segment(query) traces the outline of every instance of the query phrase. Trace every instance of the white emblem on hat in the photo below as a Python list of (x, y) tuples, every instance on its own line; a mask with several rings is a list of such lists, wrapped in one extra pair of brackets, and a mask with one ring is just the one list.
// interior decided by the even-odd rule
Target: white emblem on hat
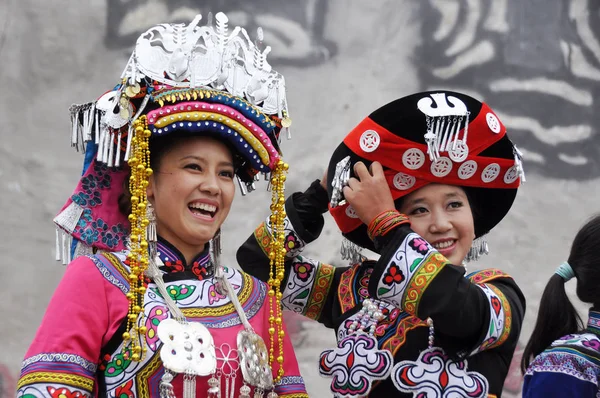
[(431, 168), (430, 169), (432, 174), (437, 177), (441, 178), (447, 176), (451, 172), (452, 168), (452, 163), (450, 159), (446, 157), (439, 157), (435, 162), (431, 164)]
[(411, 170), (416, 170), (423, 166), (425, 159), (425, 155), (420, 149), (416, 148), (411, 148), (403, 153), (402, 159), (403, 165), (407, 168)]
[(481, 178), (484, 183), (488, 183), (494, 181), (498, 176), (500, 172), (500, 166), (496, 163), (492, 163), (485, 167), (485, 168), (482, 172)]
[(469, 153), (469, 150), (467, 144), (463, 141), (457, 141), (455, 146), (448, 151), (449, 156), (451, 160), (457, 163), (463, 162), (467, 157)]
[(399, 172), (394, 176), (393, 181), (395, 188), (402, 191), (407, 190), (411, 188), (415, 185), (417, 179), (413, 176), (409, 175), (405, 173)]
[(359, 217), (354, 209), (350, 204), (346, 209), (345, 211), (346, 215), (350, 218), (356, 219), (359, 218)]
[(504, 176), (504, 182), (507, 184), (511, 184), (517, 180), (519, 176), (519, 168), (516, 164), (508, 169)]
[(498, 119), (493, 113), (489, 112), (486, 115), (486, 119), (488, 126), (492, 132), (496, 134), (500, 133), (501, 129), (500, 121)]
[(360, 146), (363, 151), (369, 153), (375, 151), (378, 147), (380, 143), (380, 137), (378, 133), (374, 130), (367, 130), (363, 132), (360, 138)]
[(478, 166), (477, 165), (476, 161), (472, 160), (468, 160), (461, 165), (458, 170), (458, 177), (463, 180), (465, 180), (471, 178), (476, 172)]

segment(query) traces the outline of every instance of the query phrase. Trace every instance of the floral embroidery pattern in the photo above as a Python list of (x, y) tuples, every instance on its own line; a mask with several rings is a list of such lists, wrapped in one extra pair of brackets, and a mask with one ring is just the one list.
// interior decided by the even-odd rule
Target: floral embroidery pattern
[(133, 384), (133, 380), (131, 380), (127, 382), (118, 387), (117, 388), (115, 392), (115, 398), (134, 398), (135, 396), (132, 391)]
[[(286, 257), (290, 258), (295, 257), (300, 254), (306, 244), (302, 240), (295, 231), (290, 220), (286, 217), (284, 221), (284, 235), (285, 233), (284, 245), (286, 249)], [(257, 228), (254, 233), (255, 238), (264, 253), (268, 256), (271, 251), (272, 240), (272, 236), (270, 224), (270, 220), (268, 218), (267, 221), (260, 224)]]
[(426, 240), (420, 237), (419, 237), (412, 239), (409, 243), (410, 247), (412, 248), (419, 253), (424, 255), (425, 254), (430, 250), (430, 247)]
[(450, 359), (440, 347), (433, 347), (421, 352), (416, 361), (403, 361), (394, 366), (392, 373), (392, 380), (397, 389), (403, 392), (412, 393), (420, 397), (437, 397), (441, 398), (458, 397), (482, 398), (487, 397), (489, 388), (488, 383), (484, 376), (476, 372), (469, 372), (466, 360), (455, 362)]
[(47, 387), (48, 392), (52, 398), (79, 398), (87, 396), (87, 394), (85, 394), (85, 395), (78, 391), (72, 391), (66, 388), (63, 388)]
[(208, 297), (210, 306), (211, 305), (221, 300), (226, 298), (227, 297), (219, 293), (216, 289), (214, 284), (212, 284), (209, 289), (208, 292)]
[(393, 360), (390, 351), (377, 349), (377, 342), (375, 338), (364, 333), (358, 333), (348, 336), (340, 341), (336, 349), (323, 351), (320, 356), (319, 369), (321, 375), (333, 378), (330, 388), (334, 396), (366, 396), (371, 389), (373, 381), (386, 379), (390, 373)]
[(446, 258), (434, 250), (422, 263), (422, 264), (411, 278), (404, 293), (403, 300), (403, 307), (405, 311), (413, 315), (418, 316), (418, 308), (420, 300), (424, 292), (435, 277), (445, 266), (448, 263)]
[[(125, 370), (131, 363), (131, 359), (129, 359), (130, 355), (129, 349), (125, 354), (120, 352), (106, 364), (106, 368), (104, 371), (106, 377), (115, 377), (121, 375)], [(108, 358), (110, 359), (110, 355)]]
[(153, 351), (156, 350), (157, 344), (159, 340), (157, 333), (157, 328), (161, 321), (168, 318), (168, 313), (166, 307), (162, 306), (157, 306), (151, 309), (146, 320), (146, 329), (147, 327), (146, 340), (148, 345)]
[(496, 286), (489, 284), (476, 285), (486, 294), (490, 308), (490, 323), (485, 337), (481, 344), (470, 354), (473, 355), (479, 352), (499, 346), (507, 340), (511, 330), (512, 316), (511, 308), (504, 294)]
[(383, 283), (389, 286), (393, 284), (402, 283), (405, 279), (405, 275), (393, 261), (392, 264), (388, 269), (383, 278)]
[(443, 256), (433, 249), (425, 240), (415, 233), (410, 233), (404, 239), (383, 270), (378, 269), (377, 276), (378, 280), (376, 293), (377, 299), (383, 300), (399, 308), (404, 309), (405, 304), (404, 300), (408, 297), (409, 301), (418, 301), (416, 297), (407, 294), (407, 290), (411, 286), (422, 286), (425, 281), (422, 278), (431, 271), (431, 265), (427, 265), (431, 260), (432, 256), (437, 255), (443, 258)]
[(298, 243), (298, 239), (293, 231), (289, 231), (288, 235), (286, 237), (284, 242), (284, 246), (286, 250), (286, 252), (290, 252), (297, 248)]
[(307, 305), (312, 292), (315, 287), (318, 289), (317, 282), (320, 263), (303, 257), (304, 256), (297, 256), (292, 260), (291, 269), (287, 278), (282, 294), (282, 305), (287, 309), (303, 315), (307, 309)]
[(307, 281), (310, 277), (314, 269), (313, 265), (307, 262), (296, 262), (298, 263), (294, 263), (293, 269), (296, 274), (297, 277), (302, 281)]
[(112, 249), (116, 248), (120, 241), (123, 242), (128, 232), (127, 229), (120, 224), (114, 225), (111, 228), (103, 219), (99, 218), (93, 221), (91, 216), (90, 209), (85, 209), (83, 215), (80, 219), (74, 233), (79, 234), (79, 239), (88, 245), (91, 246), (100, 241), (108, 247)]
[[(167, 287), (167, 292), (172, 299), (176, 302), (181, 301), (189, 297), (195, 292), (196, 286), (192, 285), (182, 284), (184, 285), (176, 285), (174, 284)], [(163, 297), (158, 289), (159, 288), (152, 287), (151, 290), (155, 292), (158, 296)]]

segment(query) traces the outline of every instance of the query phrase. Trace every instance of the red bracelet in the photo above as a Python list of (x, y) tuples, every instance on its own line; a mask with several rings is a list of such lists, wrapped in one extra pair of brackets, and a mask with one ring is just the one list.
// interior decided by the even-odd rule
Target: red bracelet
[(370, 239), (373, 240), (377, 237), (384, 236), (398, 225), (409, 221), (407, 217), (403, 214), (394, 209), (382, 212), (378, 215), (369, 223), (367, 232)]

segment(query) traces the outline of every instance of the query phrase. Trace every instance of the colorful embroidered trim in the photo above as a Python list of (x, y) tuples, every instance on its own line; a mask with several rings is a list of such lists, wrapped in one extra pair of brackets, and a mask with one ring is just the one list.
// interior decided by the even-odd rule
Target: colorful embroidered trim
[(327, 298), (332, 285), (335, 272), (335, 266), (320, 263), (316, 271), (316, 276), (310, 296), (308, 298), (304, 315), (309, 318), (317, 321), (320, 317)]
[[(182, 308), (182, 311), (187, 318), (200, 321), (208, 327), (213, 328), (223, 328), (225, 324), (231, 326), (241, 322), (232, 303), (228, 302), (227, 304), (217, 307), (187, 308)], [(255, 308), (257, 303), (260, 305), (266, 295), (266, 284), (258, 281), (248, 275), (242, 274), (242, 287), (238, 293), (238, 299), (249, 319), (256, 313)]]
[(510, 305), (502, 291), (495, 286), (490, 284), (478, 284), (477, 286), (484, 292), (489, 303), (490, 309), (490, 321), (487, 333), (483, 341), (471, 354), (471, 355), (500, 346), (508, 339), (511, 330), (512, 320), (512, 314)]
[(420, 319), (411, 315), (405, 317), (400, 319), (395, 326), (396, 329), (394, 334), (380, 344), (381, 349), (386, 349), (390, 351), (395, 356), (396, 352), (402, 347), (406, 340), (406, 336), (409, 331), (415, 329), (419, 327), (428, 327), (427, 322)]
[(466, 277), (473, 283), (478, 284), (486, 283), (492, 280), (500, 278), (512, 278), (510, 275), (498, 269), (487, 269), (479, 271), (470, 274)]
[(600, 365), (600, 360), (585, 354), (575, 349), (566, 347), (548, 349), (533, 360), (526, 373), (526, 376), (530, 376), (537, 372), (547, 372), (567, 374), (580, 380), (597, 384), (597, 372)]
[(394, 229), (398, 225), (406, 223), (409, 223), (408, 217), (407, 217), (396, 210), (390, 210), (382, 212), (378, 215), (372, 220), (368, 226), (367, 234), (372, 241), (377, 237), (384, 236), (390, 231)]
[(599, 312), (591, 310), (589, 312), (589, 317), (587, 325), (587, 329), (592, 332), (598, 335), (600, 335), (600, 312)]
[[(386, 265), (377, 281), (377, 286), (375, 294), (378, 299), (383, 300), (399, 308), (406, 310), (404, 306), (408, 305), (413, 311), (415, 302), (419, 298), (413, 295), (419, 293), (414, 289), (423, 290), (429, 284), (429, 280), (424, 277), (431, 273), (431, 277), (436, 275), (439, 269), (431, 269), (435, 265), (429, 264), (426, 269), (422, 269), (425, 263), (431, 262), (434, 254), (441, 256), (440, 260), (436, 262), (445, 262), (445, 258), (440, 254), (424, 239), (415, 233), (409, 233), (404, 239)], [(407, 293), (407, 289), (412, 282), (413, 288)], [(421, 274), (417, 280), (412, 279), (417, 274)], [(404, 303), (407, 299), (408, 304)]]
[[(162, 362), (158, 352), (153, 355), (153, 356), (144, 367), (144, 368), (135, 375), (137, 393), (136, 397), (143, 398), (148, 398), (152, 396), (160, 396), (159, 389), (160, 379), (156, 380), (152, 380), (157, 377), (157, 373), (162, 366)], [(160, 376), (162, 377), (162, 372), (160, 372)]]
[(304, 379), (300, 376), (285, 376), (277, 383), (274, 390), (276, 391), (279, 397), (308, 397), (305, 388)]
[(319, 262), (302, 256), (297, 256), (292, 261), (288, 277), (283, 290), (281, 302), (284, 307), (289, 310), (301, 314), (305, 314), (309, 300), (315, 289), (315, 282), (318, 277)]
[[(286, 251), (286, 257), (291, 258), (300, 254), (306, 245), (306, 244), (298, 235), (294, 229), (290, 220), (286, 217), (284, 221), (284, 225), (285, 235), (284, 244)], [(268, 225), (268, 220), (259, 225), (254, 232), (255, 238), (265, 255), (269, 257), (272, 236), (271, 229)]]
[(26, 375), (20, 378), (17, 386), (17, 390), (31, 384), (44, 383), (56, 383), (73, 387), (80, 388), (88, 392), (92, 391), (94, 384), (94, 378), (80, 376), (67, 373), (47, 372), (34, 372)]
[(108, 282), (120, 289), (126, 295), (130, 289), (130, 285), (126, 275), (129, 275), (123, 273), (124, 267), (122, 266), (116, 266), (116, 263), (121, 264), (120, 261), (113, 262), (115, 259), (114, 255), (107, 253), (105, 253), (93, 256), (86, 256), (91, 259), (98, 269)]
[(93, 376), (97, 368), (96, 364), (78, 355), (63, 353), (42, 353), (25, 359), (22, 365), (22, 373), (28, 373), (31, 371), (37, 371), (40, 366), (48, 368), (47, 367), (57, 363), (64, 363), (76, 365), (84, 370), (81, 375), (89, 374)]
[(352, 287), (355, 276), (361, 265), (357, 264), (349, 268), (349, 269), (342, 273), (340, 280), (338, 291), (338, 298), (340, 305), (342, 314), (346, 312), (350, 309), (356, 306), (356, 297), (354, 296)]
[(428, 255), (428, 256), (410, 280), (404, 294), (402, 301), (403, 305), (402, 308), (407, 312), (418, 317), (418, 308), (420, 300), (424, 292), (435, 277), (448, 263), (447, 259), (441, 254), (436, 251)]

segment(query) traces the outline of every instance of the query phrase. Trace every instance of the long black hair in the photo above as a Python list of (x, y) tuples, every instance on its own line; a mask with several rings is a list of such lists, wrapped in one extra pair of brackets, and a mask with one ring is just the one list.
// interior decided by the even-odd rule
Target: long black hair
[[(524, 374), (533, 358), (541, 353), (554, 341), (563, 336), (581, 331), (584, 327), (583, 322), (565, 292), (565, 281), (560, 275), (554, 274), (547, 283), (540, 302), (540, 306), (534, 330), (525, 348), (521, 362), (521, 369)], [(568, 261), (574, 272), (577, 283), (576, 294), (582, 302), (589, 303), (598, 308), (600, 304), (600, 260), (598, 256), (598, 248), (600, 248), (600, 214), (591, 219), (579, 230), (574, 239)]]

